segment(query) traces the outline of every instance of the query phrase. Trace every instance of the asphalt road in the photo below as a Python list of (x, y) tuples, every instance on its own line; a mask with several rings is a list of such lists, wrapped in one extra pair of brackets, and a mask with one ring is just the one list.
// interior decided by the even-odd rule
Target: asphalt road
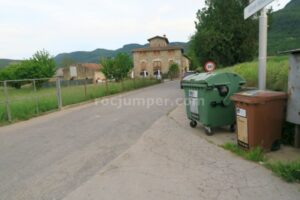
[[(182, 92), (179, 88), (179, 82), (170, 82), (162, 84), (110, 98), (111, 103), (105, 102), (94, 103), (43, 116), (32, 120), (5, 127), (0, 127), (0, 200), (57, 200), (61, 199), (80, 186), (107, 164), (135, 143), (145, 130), (146, 130), (158, 119), (176, 107), (176, 99), (182, 97)], [(122, 101), (124, 105), (120, 107), (119, 101)], [(148, 101), (148, 106), (143, 104)], [(155, 100), (157, 105), (153, 105)]]

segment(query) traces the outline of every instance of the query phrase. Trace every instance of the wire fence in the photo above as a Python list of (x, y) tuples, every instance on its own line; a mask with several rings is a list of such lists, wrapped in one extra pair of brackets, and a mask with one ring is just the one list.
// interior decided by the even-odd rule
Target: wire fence
[(42, 114), (43, 113), (62, 109), (65, 106), (82, 102), (118, 93), (152, 85), (161, 82), (155, 79), (128, 79), (117, 82), (115, 81), (106, 81), (97, 83), (90, 79), (72, 80), (63, 80), (59, 78), (47, 78), (45, 79), (34, 79), (14, 80), (0, 81), (0, 125), (21, 120), (25, 120)]

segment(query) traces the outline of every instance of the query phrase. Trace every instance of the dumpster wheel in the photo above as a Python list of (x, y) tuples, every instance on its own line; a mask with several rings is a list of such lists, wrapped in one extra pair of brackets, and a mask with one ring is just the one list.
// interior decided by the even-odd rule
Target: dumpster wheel
[(197, 122), (192, 120), (191, 122), (190, 120), (190, 127), (195, 128), (197, 126)]
[(207, 136), (212, 136), (214, 134), (211, 127), (203, 127), (205, 128), (205, 132)]

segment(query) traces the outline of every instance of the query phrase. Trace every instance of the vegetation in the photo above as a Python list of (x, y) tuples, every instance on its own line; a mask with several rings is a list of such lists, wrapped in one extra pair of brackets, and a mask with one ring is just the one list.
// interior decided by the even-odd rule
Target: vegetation
[(300, 182), (300, 160), (298, 161), (294, 161), (286, 163), (279, 162), (273, 163), (268, 161), (261, 148), (256, 148), (252, 150), (248, 151), (239, 148), (236, 144), (230, 143), (226, 143), (223, 147), (223, 148), (232, 152), (242, 157), (247, 160), (263, 163), (265, 167), (266, 167), (271, 170), (276, 175), (280, 177), (284, 180), (288, 182)]
[[(280, 91), (287, 91), (288, 83), (288, 74), (289, 64), (288, 57), (286, 56), (280, 56), (278, 57), (270, 57), (268, 58), (267, 79), (267, 88), (271, 90)], [(256, 59), (255, 61), (238, 64), (232, 67), (227, 68), (221, 70), (237, 73), (246, 79), (248, 88), (249, 87), (257, 87), (258, 83), (258, 62)]]
[(168, 74), (171, 79), (171, 80), (178, 77), (180, 70), (178, 64), (174, 63), (170, 65)]
[(6, 59), (0, 59), (0, 69), (8, 66), (11, 64), (15, 64), (20, 62), (20, 60), (16, 60)]
[[(52, 111), (57, 109), (57, 101), (56, 88), (39, 88), (35, 93), (31, 85), (28, 84), (20, 89), (16, 89), (9, 86), (8, 91), (10, 102), (10, 107), (12, 115), (13, 121), (14, 122), (22, 120), (26, 120), (31, 118), (42, 114), (46, 112)], [(125, 80), (123, 83), (119, 82), (109, 82), (106, 88), (106, 84), (87, 85), (86, 90), (83, 85), (77, 86), (62, 87), (62, 96), (63, 106), (65, 106), (82, 102), (109, 95), (140, 88), (159, 83), (159, 81), (152, 79), (136, 79), (135, 81), (131, 80)], [(2, 86), (0, 81), (0, 126), (8, 123), (7, 115), (5, 105), (5, 99)]]
[[(7, 80), (28, 79), (32, 79), (47, 78), (51, 77), (55, 74), (55, 70), (56, 70), (54, 58), (50, 56), (50, 55), (47, 51), (43, 50), (44, 51), (39, 51), (34, 54), (30, 59), (22, 61), (21, 62), (16, 64), (12, 64), (6, 68), (2, 69), (0, 72), (0, 80)], [(21, 88), (22, 84), (27, 84), (27, 82), (15, 82), (10, 84), (16, 88)], [(40, 84), (41, 82), (37, 83)]]
[(293, 161), (289, 163), (275, 162), (277, 163), (266, 163), (266, 167), (272, 170), (274, 174), (284, 179), (285, 181), (290, 182), (300, 182), (300, 161)]
[(190, 54), (194, 64), (197, 63), (202, 66), (208, 61), (212, 60), (218, 64), (218, 66), (228, 66), (250, 60), (257, 54), (258, 34), (258, 24), (257, 19), (250, 18), (245, 21), (243, 15), (244, 8), (248, 5), (249, 1), (247, 0), (229, 0), (225, 1), (215, 0), (206, 0), (206, 7), (197, 12), (196, 33), (191, 37)]
[[(66, 59), (71, 61), (75, 63), (97, 63), (104, 58), (115, 57), (119, 54), (121, 53), (125, 53), (126, 54), (131, 55), (133, 49), (149, 47), (149, 44), (142, 45), (138, 44), (128, 44), (116, 50), (101, 49), (97, 49), (93, 51), (82, 51), (67, 53), (59, 54), (55, 57), (55, 61), (56, 61), (58, 67), (61, 67), (65, 65), (66, 61)], [(169, 44), (172, 46), (179, 46), (183, 48), (185, 52), (188, 52), (188, 43), (180, 42), (173, 42)]]
[(114, 58), (107, 58), (102, 60), (101, 63), (103, 67), (101, 70), (103, 70), (102, 71), (108, 79), (113, 79), (118, 80), (116, 81), (122, 80), (128, 76), (128, 74), (133, 67), (133, 63), (132, 60), (129, 55), (124, 53), (120, 53)]
[(300, 40), (300, 11), (299, 13), (300, 7), (300, 0), (292, 0), (285, 8), (276, 12), (272, 14), (272, 18), (271, 27), (269, 32), (268, 43), (268, 47), (269, 55), (276, 55), (278, 51), (282, 51), (299, 48)]
[(223, 147), (227, 150), (228, 150), (248, 160), (256, 162), (264, 162), (266, 159), (264, 155), (263, 150), (260, 148), (259, 147), (249, 151), (246, 151), (240, 148), (235, 144), (231, 143), (226, 143)]

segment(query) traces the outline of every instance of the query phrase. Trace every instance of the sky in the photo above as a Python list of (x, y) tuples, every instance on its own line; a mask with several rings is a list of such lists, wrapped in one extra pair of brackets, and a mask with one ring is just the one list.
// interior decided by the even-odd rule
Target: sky
[[(195, 31), (195, 27), (194, 23), (197, 10), (204, 7), (204, 0), (153, 0), (149, 1), (135, 0), (86, 0), (82, 1), (74, 0), (0, 0), (0, 58), (20, 59), (29, 58), (38, 50), (46, 49), (50, 54), (55, 56), (59, 53), (77, 51), (91, 51), (98, 48), (113, 49), (121, 48), (124, 44), (135, 43), (143, 44), (147, 43), (147, 39), (153, 36), (166, 34), (170, 41), (177, 41), (186, 42)], [(290, 1), (288, 0), (275, 0), (272, 7), (276, 10), (282, 8)]]

